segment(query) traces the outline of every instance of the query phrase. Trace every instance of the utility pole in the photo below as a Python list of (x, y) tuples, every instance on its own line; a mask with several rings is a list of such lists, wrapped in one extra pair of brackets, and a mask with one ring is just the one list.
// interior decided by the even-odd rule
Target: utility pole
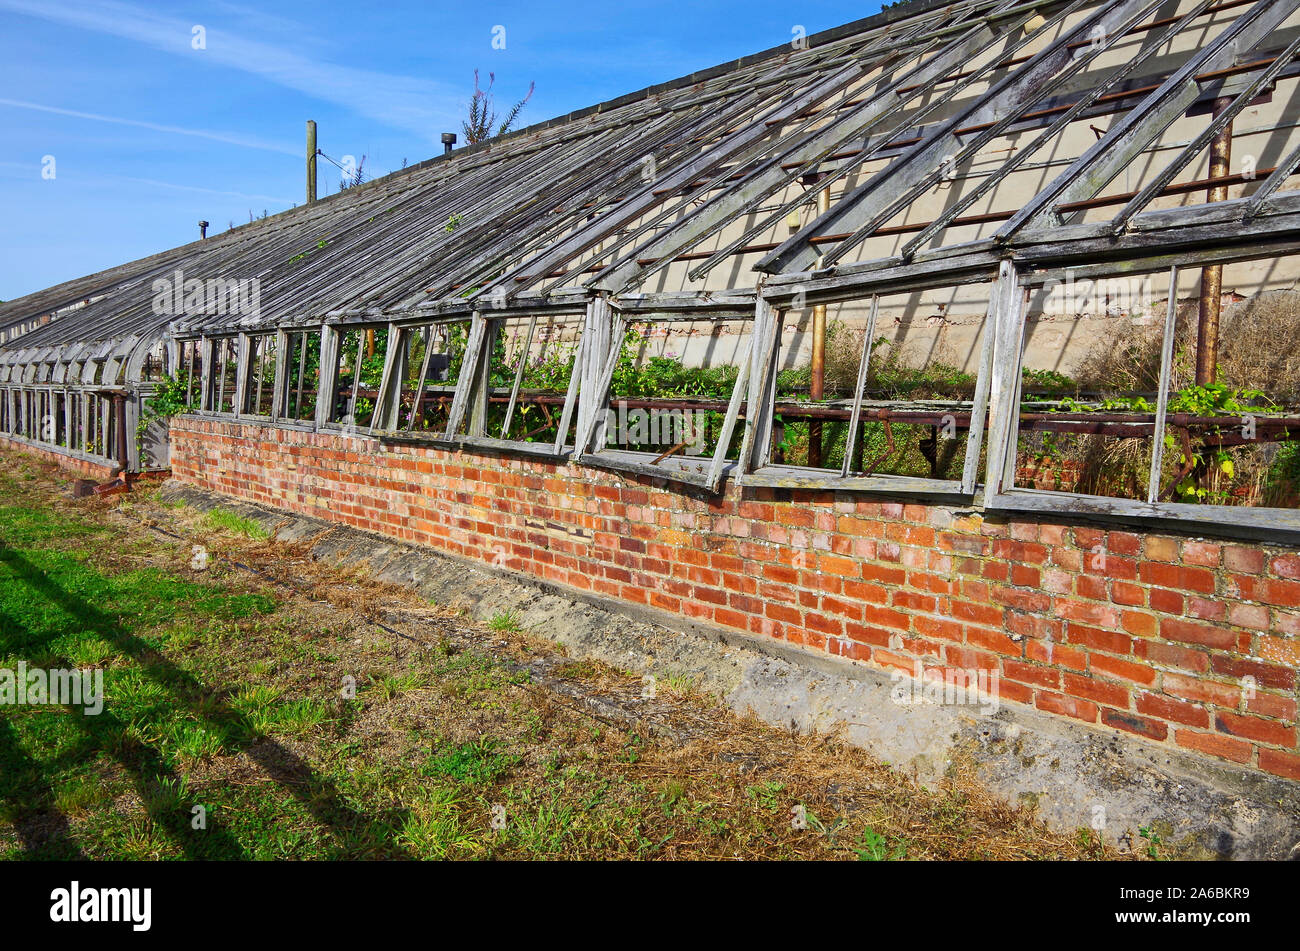
[(316, 173), (317, 167), (316, 159), (317, 153), (317, 128), (315, 120), (307, 120), (306, 127), (306, 199), (308, 204), (315, 202), (317, 193), (317, 177)]
[[(1217, 373), (1219, 333), (1222, 304), (1222, 287), (1223, 265), (1215, 264), (1202, 269), (1201, 287), (1199, 303), (1196, 367), (1196, 385), (1205, 386), (1214, 383)], [(1227, 177), (1230, 173), (1233, 127), (1230, 122), (1213, 141), (1210, 147), (1209, 177), (1213, 180)], [(1228, 199), (1228, 186), (1217, 184), (1211, 186), (1207, 193), (1207, 203), (1216, 203)], [(1232, 103), (1232, 98), (1220, 98), (1214, 103), (1214, 115), (1218, 115)]]
[[(825, 304), (816, 304), (813, 309), (812, 330), (813, 336), (810, 381), (810, 398), (813, 402), (822, 400), (824, 391), (827, 309)], [(820, 420), (809, 420), (808, 466), (820, 467), (822, 459), (822, 424)], [(819, 217), (830, 210), (830, 188), (823, 188), (817, 195), (817, 212)], [(815, 267), (821, 268), (822, 258), (818, 257)]]

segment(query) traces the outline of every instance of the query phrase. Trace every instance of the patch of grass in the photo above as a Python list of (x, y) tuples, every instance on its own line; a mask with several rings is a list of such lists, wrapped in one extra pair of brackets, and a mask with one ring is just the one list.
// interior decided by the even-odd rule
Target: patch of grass
[(596, 676), (598, 672), (596, 665), (589, 661), (572, 661), (559, 665), (556, 669), (556, 674), (561, 677), (572, 678), (590, 678)]
[(858, 847), (854, 849), (860, 860), (867, 861), (893, 861), (905, 859), (907, 852), (906, 842), (899, 840), (891, 841), (885, 836), (868, 827), (862, 832), (858, 842)]
[(499, 752), (499, 742), (491, 738), (485, 738), (457, 746), (440, 748), (427, 759), (421, 768), (422, 775), (442, 777), (466, 786), (478, 786), (493, 785), (508, 772), (519, 760), (518, 756)]
[(397, 841), (414, 857), (421, 859), (452, 859), (470, 857), (482, 852), (484, 833), (471, 819), (464, 817), (466, 802), (454, 790), (444, 787), (435, 787), (426, 798), (413, 803), (397, 834)]
[(225, 509), (215, 508), (206, 512), (200, 522), (203, 527), (215, 531), (222, 531), (246, 537), (252, 540), (259, 541), (268, 540), (272, 534), (252, 520)]
[(508, 610), (496, 613), (489, 621), (488, 625), (491, 630), (502, 632), (516, 632), (520, 630), (520, 620), (517, 613)]

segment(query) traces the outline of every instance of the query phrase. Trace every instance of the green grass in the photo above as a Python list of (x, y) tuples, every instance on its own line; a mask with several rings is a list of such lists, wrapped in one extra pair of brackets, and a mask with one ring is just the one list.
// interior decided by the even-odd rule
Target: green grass
[(477, 741), (456, 746), (443, 746), (428, 758), (421, 769), (423, 775), (446, 778), (465, 786), (490, 786), (505, 776), (518, 761), (519, 757), (499, 751), (499, 742), (490, 736)]
[(267, 540), (272, 534), (252, 520), (225, 509), (215, 508), (206, 513), (201, 520), (201, 526), (214, 531), (224, 531), (243, 536), (253, 540)]
[(496, 613), (488, 622), (489, 628), (495, 631), (506, 632), (514, 632), (520, 630), (520, 620), (517, 614), (512, 611), (505, 611)]
[[(91, 540), (111, 541), (98, 528), (31, 507), (0, 507), (0, 656), (7, 667), (21, 660), (44, 667), (100, 667), (104, 674), (105, 710), (96, 717), (78, 711), (36, 707), (5, 708), (0, 726), (0, 796), (12, 821), (48, 813), (103, 813), (111, 809), (104, 799), (129, 792), (143, 802), (150, 827), (123, 829), (122, 854), (143, 858), (157, 852), (155, 839), (166, 841), (176, 853), (200, 857), (234, 857), (242, 854), (235, 843), (217, 835), (199, 839), (186, 835), (178, 804), (186, 796), (184, 778), (176, 771), (183, 764), (247, 742), (253, 736), (223, 709), (204, 710), (205, 686), (182, 665), (163, 655), (159, 629), (180, 613), (209, 625), (225, 625), (275, 610), (275, 601), (265, 595), (229, 592), (181, 579), (153, 566), (110, 573), (100, 569)], [(69, 857), (79, 853), (77, 845), (62, 835), (35, 851), (42, 857)], [(124, 777), (118, 783), (105, 782), (110, 773)]]

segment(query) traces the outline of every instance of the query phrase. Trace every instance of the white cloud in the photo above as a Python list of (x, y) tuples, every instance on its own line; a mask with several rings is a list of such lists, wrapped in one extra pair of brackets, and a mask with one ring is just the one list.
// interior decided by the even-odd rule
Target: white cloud
[[(0, 0), (0, 9), (74, 27), (116, 36), (179, 55), (205, 57), (207, 62), (246, 72), (312, 97), (330, 102), (373, 120), (414, 133), (432, 142), (441, 122), (459, 112), (457, 97), (440, 84), (433, 81), (325, 62), (290, 49), (253, 39), (210, 23), (197, 24), (115, 0), (58, 0)], [(192, 29), (196, 24), (205, 27), (206, 49), (191, 49)]]
[(234, 145), (297, 156), (302, 153), (287, 146), (271, 143), (248, 137), (198, 129), (194, 129), (62, 108), (20, 100), (0, 98), (0, 106), (19, 108), (71, 117), (148, 129), (153, 131), (197, 137)]

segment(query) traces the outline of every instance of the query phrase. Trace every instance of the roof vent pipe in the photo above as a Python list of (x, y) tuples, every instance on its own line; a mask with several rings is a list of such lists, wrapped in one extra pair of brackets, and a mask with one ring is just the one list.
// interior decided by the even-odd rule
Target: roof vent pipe
[(200, 230), (200, 236), (201, 240), (206, 238), (206, 232), (209, 226), (209, 221), (202, 220), (198, 222)]
[(441, 140), (444, 147), (444, 154), (449, 154), (453, 149), (457, 141), (457, 134), (452, 132), (445, 132), (441, 134)]

